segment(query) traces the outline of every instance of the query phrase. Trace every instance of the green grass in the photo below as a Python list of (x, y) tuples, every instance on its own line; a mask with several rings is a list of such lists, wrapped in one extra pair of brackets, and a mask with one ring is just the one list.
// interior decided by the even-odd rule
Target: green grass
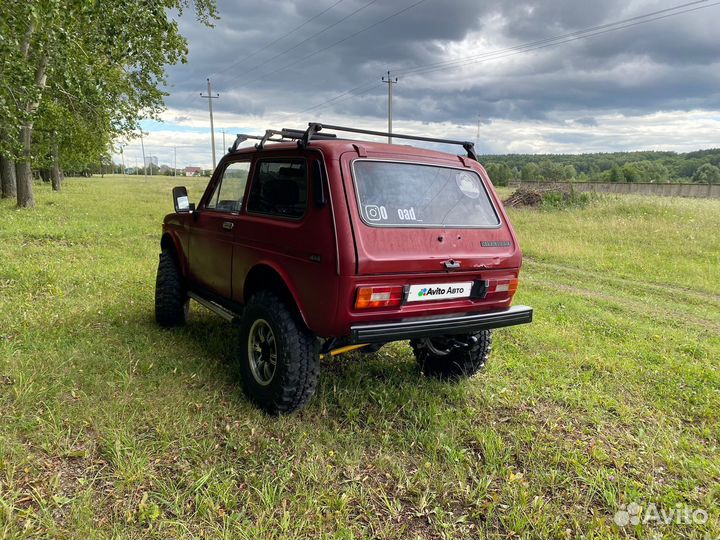
[[(583, 209), (514, 210), (511, 215), (527, 256), (517, 301), (536, 308), (534, 324), (496, 332), (492, 360), (481, 375), (453, 386), (420, 377), (406, 343), (392, 344), (374, 355), (350, 354), (323, 363), (319, 392), (307, 409), (291, 417), (269, 418), (248, 404), (240, 392), (231, 352), (236, 330), (195, 305), (188, 327), (178, 331), (160, 331), (153, 322), (153, 293), (161, 217), (171, 209), (172, 179), (69, 179), (60, 195), (38, 184), (36, 211), (17, 211), (5, 200), (0, 207), (0, 537), (229, 537), (497, 537), (720, 537), (720, 421), (720, 278), (720, 201), (602, 196)], [(621, 505), (636, 501), (672, 511), (677, 503), (709, 511), (706, 525), (643, 525), (620, 528), (611, 519)], [(183, 179), (196, 202), (205, 181)]]

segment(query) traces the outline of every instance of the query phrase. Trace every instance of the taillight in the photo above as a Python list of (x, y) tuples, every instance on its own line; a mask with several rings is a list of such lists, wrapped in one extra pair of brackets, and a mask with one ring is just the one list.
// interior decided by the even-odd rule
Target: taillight
[(489, 280), (489, 284), (487, 292), (489, 294), (496, 293), (507, 292), (509, 296), (513, 296), (517, 290), (519, 281), (518, 277), (513, 279)]
[(357, 293), (355, 305), (356, 309), (387, 307), (399, 306), (402, 302), (404, 289), (403, 286), (378, 286), (376, 287), (361, 287), (357, 289)]

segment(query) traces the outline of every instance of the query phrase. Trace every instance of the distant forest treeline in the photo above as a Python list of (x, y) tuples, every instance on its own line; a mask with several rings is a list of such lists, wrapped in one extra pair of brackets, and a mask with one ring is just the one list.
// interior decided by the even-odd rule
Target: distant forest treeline
[(720, 183), (720, 149), (711, 149), (684, 153), (651, 151), (581, 154), (534, 154), (483, 155), (479, 157), (494, 184), (504, 185), (513, 180), (531, 181), (623, 182), (653, 182), (658, 183), (679, 182)]

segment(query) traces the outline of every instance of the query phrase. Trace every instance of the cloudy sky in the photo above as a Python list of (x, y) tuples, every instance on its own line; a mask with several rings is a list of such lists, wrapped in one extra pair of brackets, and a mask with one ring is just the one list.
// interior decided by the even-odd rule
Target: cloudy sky
[[(198, 24), (188, 13), (179, 20), (189, 44), (188, 64), (169, 67), (169, 85), (163, 122), (146, 121), (145, 151), (172, 165), (176, 149), (178, 166), (195, 165), (209, 167), (212, 162), (207, 101), (201, 98), (208, 76), (220, 98), (213, 100), (218, 160), (222, 154), (224, 129), (228, 146), (236, 132), (260, 133), (266, 128), (305, 127), (310, 120), (384, 130), (387, 126), (387, 86), (380, 79), (388, 71), (400, 80), (394, 87), (394, 131), (473, 140), (477, 139), (480, 153), (567, 153), (651, 149), (684, 151), (720, 146), (720, 1), (651, 0), (516, 0), (218, 0), (220, 18), (212, 29)], [(130, 141), (125, 150), (126, 165), (142, 164), (139, 141)]]

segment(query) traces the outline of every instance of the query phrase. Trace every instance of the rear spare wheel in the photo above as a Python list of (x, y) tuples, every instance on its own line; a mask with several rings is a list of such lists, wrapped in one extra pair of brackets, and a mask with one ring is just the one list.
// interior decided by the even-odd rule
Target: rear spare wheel
[(457, 379), (474, 375), (486, 364), (492, 347), (492, 334), (490, 329), (473, 334), (465, 335), (450, 335), (412, 340), (410, 343), (417, 361), (423, 373), (429, 376), (445, 379)]

